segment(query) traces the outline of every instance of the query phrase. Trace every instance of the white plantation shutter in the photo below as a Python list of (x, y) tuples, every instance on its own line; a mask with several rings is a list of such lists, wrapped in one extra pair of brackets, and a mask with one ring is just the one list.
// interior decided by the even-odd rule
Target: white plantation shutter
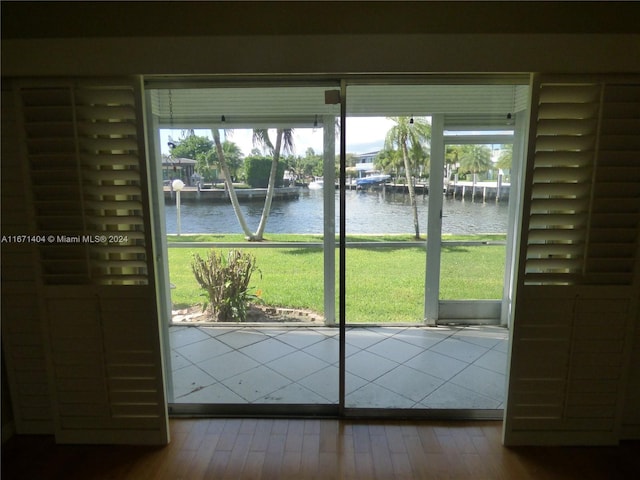
[(132, 85), (97, 85), (83, 84), (43, 88), (35, 86), (21, 88), (21, 95), (28, 157), (33, 188), (36, 223), (39, 232), (51, 240), (40, 246), (44, 279), (48, 285), (96, 284), (143, 285), (148, 282), (142, 202), (140, 158), (142, 136), (137, 132), (135, 91)]
[(39, 290), (49, 382), (49, 397), (56, 437), (59, 442), (100, 443), (167, 443), (167, 420), (151, 250), (141, 89), (139, 79), (22, 82), (14, 88), (19, 105), (18, 122), (22, 130), (23, 160), (27, 166), (31, 203), (32, 233), (42, 238), (35, 247)]
[(525, 194), (520, 270), (514, 318), (508, 397), (505, 418), (505, 443), (510, 444), (583, 444), (616, 443), (620, 437), (626, 386), (640, 289), (640, 78), (552, 79), (539, 77), (534, 85), (528, 166)]
[(613, 85), (601, 83), (567, 84), (541, 83), (538, 94), (535, 144), (530, 192), (530, 214), (524, 221), (528, 223), (525, 276), (525, 285), (580, 284), (631, 285), (637, 254), (638, 227), (640, 220), (640, 104), (640, 87), (631, 85)]
[(10, 393), (15, 432), (25, 434), (53, 434), (53, 420), (46, 363), (42, 320), (35, 297), (38, 283), (38, 272), (34, 260), (37, 254), (37, 244), (12, 240), (12, 236), (20, 236), (31, 232), (28, 176), (21, 152), (19, 137), (20, 128), (18, 117), (17, 99), (7, 82), (3, 81), (2, 106), (1, 200), (2, 235), (5, 240), (0, 246), (1, 257), (0, 265), (2, 284), (1, 306), (2, 350), (6, 368), (6, 378)]

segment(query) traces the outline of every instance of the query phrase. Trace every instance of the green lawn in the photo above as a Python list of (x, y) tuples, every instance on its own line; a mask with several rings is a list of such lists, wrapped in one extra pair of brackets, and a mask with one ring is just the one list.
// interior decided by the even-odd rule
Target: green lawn
[[(424, 302), (425, 250), (421, 247), (398, 248), (348, 247), (346, 253), (346, 313), (349, 322), (419, 322), (423, 316)], [(254, 255), (260, 272), (254, 274), (251, 284), (266, 304), (277, 306), (310, 309), (317, 312), (323, 312), (323, 256), (321, 248), (246, 248), (245, 251)], [(500, 245), (484, 245), (475, 247), (444, 247), (442, 253), (441, 299), (501, 299), (504, 267), (505, 247)], [(180, 307), (201, 303), (203, 298), (191, 270), (191, 257), (196, 252), (203, 254), (207, 248), (169, 248), (170, 281), (176, 286), (172, 291), (172, 300), (175, 306)], [(185, 235), (168, 237), (169, 242), (243, 242), (242, 235)], [(282, 235), (270, 235), (267, 241), (322, 242), (322, 236)], [(409, 236), (351, 236), (347, 241), (407, 241)], [(456, 240), (500, 240), (505, 237), (475, 237), (456, 237)]]

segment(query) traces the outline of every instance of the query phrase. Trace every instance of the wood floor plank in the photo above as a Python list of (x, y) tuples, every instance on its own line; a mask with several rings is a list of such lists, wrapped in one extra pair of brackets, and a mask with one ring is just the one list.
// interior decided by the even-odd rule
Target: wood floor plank
[(274, 435), (274, 430), (281, 431), (281, 429), (277, 427), (275, 422), (272, 426), (271, 434), (267, 446), (265, 460), (262, 467), (262, 479), (267, 480), (275, 479), (276, 480), (281, 477), (281, 473), (286, 440), (285, 434), (279, 433)]
[[(387, 439), (385, 435), (376, 434), (370, 436), (370, 441), (375, 477), (381, 479), (391, 478), (395, 475), (393, 460), (387, 443)], [(379, 429), (373, 429), (374, 432), (379, 432)]]
[(202, 440), (199, 448), (193, 457), (191, 462), (186, 471), (186, 478), (194, 480), (203, 480), (205, 479), (210, 460), (216, 451), (220, 434), (214, 433), (206, 433)]
[(626, 442), (618, 447), (528, 447), (506, 448), (501, 445), (501, 422), (435, 422), (327, 420), (264, 419), (172, 419), (170, 423), (172, 442), (164, 447), (56, 445), (51, 437), (17, 436), (2, 445), (2, 479), (123, 480), (203, 480), (208, 479), (261, 480), (312, 479), (333, 480), (363, 479), (532, 480), (578, 479), (583, 480), (614, 480), (635, 478), (640, 470), (640, 442)]
[(319, 451), (322, 453), (334, 453), (338, 451), (338, 426), (339, 422), (336, 420), (329, 420), (320, 422), (319, 432), (320, 440)]
[(320, 443), (319, 430), (318, 433), (303, 434), (301, 469), (302, 475), (307, 478), (315, 474), (320, 466), (319, 461)]

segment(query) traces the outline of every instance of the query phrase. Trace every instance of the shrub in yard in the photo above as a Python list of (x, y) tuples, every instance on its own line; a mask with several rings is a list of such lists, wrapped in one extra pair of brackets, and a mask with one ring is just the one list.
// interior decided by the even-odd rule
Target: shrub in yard
[[(266, 188), (268, 185), (272, 161), (273, 160), (269, 157), (250, 156), (245, 159), (244, 164), (246, 176), (246, 181), (249, 186), (253, 188)], [(280, 187), (283, 185), (283, 181), (285, 167), (284, 162), (279, 162), (277, 170), (275, 187)]]
[(234, 249), (229, 250), (226, 256), (221, 252), (211, 249), (204, 259), (197, 253), (193, 255), (192, 269), (198, 283), (205, 291), (208, 301), (204, 304), (203, 309), (209, 309), (218, 322), (237, 321), (241, 322), (246, 320), (248, 304), (257, 297), (249, 291), (249, 282), (254, 271), (258, 270), (256, 264), (254, 256)]

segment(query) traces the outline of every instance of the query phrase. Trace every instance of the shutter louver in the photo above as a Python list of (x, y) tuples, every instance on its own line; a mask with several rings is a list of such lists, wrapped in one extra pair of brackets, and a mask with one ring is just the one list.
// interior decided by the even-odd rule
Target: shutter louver
[(50, 285), (144, 285), (148, 283), (147, 261), (142, 205), (139, 138), (136, 121), (137, 114), (134, 90), (130, 85), (96, 86), (79, 84), (49, 88), (21, 88), (23, 111), (38, 233), (47, 236), (47, 242), (40, 247), (44, 283)]
[[(16, 434), (53, 434), (54, 428), (45, 355), (46, 348), (38, 303), (34, 301), (34, 293), (38, 287), (38, 271), (35, 261), (38, 247), (33, 243), (3, 241), (0, 250), (0, 274), (2, 281), (1, 310), (2, 348), (4, 381), (8, 387), (2, 394), (11, 396), (11, 412)], [(21, 127), (18, 120), (19, 100), (12, 89), (12, 82), (3, 80), (2, 88), (1, 155), (1, 214), (3, 236), (22, 235), (32, 232), (28, 177), (20, 140)], [(3, 440), (6, 426), (3, 419)]]
[(524, 282), (529, 285), (631, 284), (634, 267), (640, 218), (640, 161), (640, 87), (594, 84), (564, 84), (542, 83), (539, 90), (535, 145), (528, 225)]
[(46, 236), (46, 243), (40, 243), (41, 268), (44, 284), (89, 284), (89, 276), (86, 254), (86, 247), (78, 242), (62, 242), (80, 237), (84, 232), (82, 195), (77, 158), (77, 144), (73, 95), (72, 88), (61, 86), (49, 88), (22, 88), (21, 93), (27, 153), (29, 161), (37, 233)]
[(590, 227), (585, 269), (586, 276), (585, 281), (592, 284), (627, 285), (632, 284), (640, 225), (640, 86), (620, 85), (604, 85), (597, 165), (595, 172), (591, 223)]

